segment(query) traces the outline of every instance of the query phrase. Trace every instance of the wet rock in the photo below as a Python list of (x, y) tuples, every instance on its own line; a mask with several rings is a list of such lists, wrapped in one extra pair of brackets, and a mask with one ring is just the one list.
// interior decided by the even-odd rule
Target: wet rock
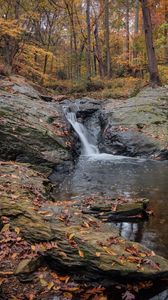
[(42, 263), (42, 259), (39, 257), (35, 257), (37, 258), (33, 258), (21, 260), (21, 261), (18, 265), (15, 271), (15, 275), (19, 275), (32, 273), (38, 269), (41, 265)]
[(146, 210), (149, 202), (149, 200), (145, 199), (136, 199), (129, 201), (131, 200), (126, 199), (122, 200), (118, 199), (105, 200), (97, 199), (95, 198), (86, 209), (83, 210), (83, 213), (90, 214), (106, 222), (117, 221), (121, 222), (122, 221), (126, 221), (128, 222), (138, 220), (143, 220), (148, 218), (148, 215)]
[(19, 79), (19, 83), (17, 78), (12, 78), (11, 81), (5, 80), (1, 83), (2, 87), (0, 91), (0, 119), (1, 117), (0, 126), (0, 155), (1, 159), (14, 160), (21, 162), (31, 163), (35, 167), (45, 171), (50, 172), (50, 169), (55, 165), (64, 161), (70, 160), (71, 155), (69, 150), (71, 146), (71, 140), (68, 135), (66, 124), (59, 106), (54, 103), (48, 103), (40, 100), (40, 94), (23, 79)]
[(117, 154), (130, 156), (134, 157), (135, 156), (147, 156), (151, 155), (156, 152), (159, 151), (159, 146), (155, 144), (151, 138), (144, 135), (131, 129), (129, 129), (126, 131), (122, 131), (118, 130), (118, 128), (112, 126), (110, 129), (107, 129), (106, 134), (105, 132), (102, 141), (101, 139), (100, 149), (104, 152), (106, 152), (112, 154)]
[(82, 99), (76, 100), (75, 103), (76, 103), (78, 108), (77, 111), (77, 117), (81, 117), (84, 120), (89, 117), (93, 115), (93, 114), (99, 110), (100, 110), (101, 106), (100, 102), (89, 98), (84, 98)]
[[(162, 153), (166, 153), (168, 128), (168, 117), (167, 113), (168, 105), (167, 97), (168, 93), (168, 88), (166, 87), (153, 89), (148, 87), (143, 90), (135, 97), (122, 101), (118, 100), (118, 101), (112, 99), (105, 102), (104, 105), (104, 112), (108, 119), (106, 129), (104, 130), (100, 144), (100, 149), (105, 152), (135, 156), (145, 156), (149, 157), (155, 154)], [(166, 156), (162, 155), (167, 160)]]

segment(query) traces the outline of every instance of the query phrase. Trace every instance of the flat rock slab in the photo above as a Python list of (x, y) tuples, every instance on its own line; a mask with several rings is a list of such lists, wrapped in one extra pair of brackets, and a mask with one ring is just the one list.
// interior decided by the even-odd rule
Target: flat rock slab
[[(81, 210), (68, 201), (53, 203), (46, 200), (43, 184), (44, 177), (37, 172), (33, 171), (27, 166), (22, 164), (8, 163), (1, 162), (2, 173), (1, 178), (1, 205), (0, 215), (9, 217), (11, 228), (19, 228), (21, 235), (33, 245), (32, 249), (41, 256), (44, 257), (45, 261), (53, 268), (58, 271), (74, 274), (78, 273), (91, 280), (109, 281), (109, 279), (121, 280), (122, 279), (126, 280), (135, 279), (139, 280), (160, 278), (168, 276), (168, 261), (143, 246), (139, 244), (130, 242), (119, 236), (118, 231), (91, 216), (83, 214)], [(27, 182), (30, 177), (30, 186)], [(26, 183), (23, 181), (26, 177)]]
[(106, 222), (115, 221), (131, 221), (140, 220), (148, 218), (147, 208), (149, 203), (149, 199), (128, 199), (124, 198), (114, 199), (103, 199), (95, 197), (94, 199), (90, 198), (89, 203), (87, 203), (87, 198), (86, 200), (86, 205), (84, 200), (83, 202), (85, 207), (81, 210), (86, 214), (90, 214)]

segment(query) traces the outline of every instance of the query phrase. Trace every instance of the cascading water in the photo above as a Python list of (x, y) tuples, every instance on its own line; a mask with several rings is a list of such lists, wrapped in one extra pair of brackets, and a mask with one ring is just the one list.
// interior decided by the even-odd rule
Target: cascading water
[(89, 140), (89, 135), (86, 128), (85, 128), (83, 124), (78, 122), (76, 116), (76, 112), (66, 111), (66, 117), (67, 119), (70, 123), (78, 135), (82, 144), (83, 150), (83, 154), (87, 156), (91, 156), (97, 154), (99, 154), (99, 151), (97, 146), (92, 144)]

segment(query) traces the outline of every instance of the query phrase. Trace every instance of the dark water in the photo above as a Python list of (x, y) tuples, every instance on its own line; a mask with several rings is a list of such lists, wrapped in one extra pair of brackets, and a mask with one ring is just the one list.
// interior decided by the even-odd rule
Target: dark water
[(154, 216), (151, 216), (149, 222), (133, 223), (121, 223), (115, 224), (119, 229), (122, 236), (123, 236), (130, 240), (140, 242), (158, 253), (168, 259), (168, 162), (159, 162), (150, 160), (127, 158), (117, 157), (109, 155), (96, 155), (92, 157), (82, 157), (79, 161), (73, 174), (71, 174), (63, 183), (60, 189), (59, 197), (67, 199), (67, 197), (72, 199), (76, 198), (80, 200), (81, 197), (94, 194), (112, 196), (116, 197), (120, 196), (124, 196), (129, 198), (134, 197), (147, 197), (150, 201), (150, 207), (154, 212)]
[[(150, 208), (154, 211), (154, 215), (149, 218), (149, 221), (137, 223), (124, 223), (110, 224), (110, 226), (116, 226), (120, 229), (120, 234), (129, 240), (139, 242), (146, 246), (157, 253), (168, 259), (168, 162), (161, 162), (149, 160), (118, 157), (103, 154), (101, 155), (95, 155), (89, 158), (87, 157), (81, 157), (73, 174), (66, 178), (61, 187), (58, 196), (63, 199), (80, 199), (88, 195), (97, 194), (103, 196), (112, 196), (116, 197), (120, 196), (124, 196), (129, 198), (134, 197), (144, 197), (150, 199)], [(168, 299), (168, 291), (164, 291), (164, 293), (149, 299), (157, 300), (162, 299)]]

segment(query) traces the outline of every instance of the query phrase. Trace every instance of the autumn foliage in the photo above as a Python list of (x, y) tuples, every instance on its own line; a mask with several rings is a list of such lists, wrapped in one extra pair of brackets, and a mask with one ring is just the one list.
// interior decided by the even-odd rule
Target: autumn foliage
[[(78, 82), (90, 78), (98, 77), (105, 78), (129, 76), (144, 78), (148, 69), (141, 8), (139, 1), (124, 0), (116, 1), (103, 1), (93, 0), (88, 2), (79, 0), (61, 0), (57, 1), (53, 0), (27, 1), (20, 0), (10, 1), (1, 0), (0, 37), (0, 47), (1, 73), (8, 73), (12, 72), (19, 73), (33, 80), (48, 85), (59, 80)], [(162, 66), (168, 63), (168, 50), (167, 39), (168, 25), (167, 21), (168, 15), (168, 5), (167, 0), (162, 0), (158, 1), (148, 0), (148, 5), (151, 12), (153, 31), (154, 44), (158, 61)]]

